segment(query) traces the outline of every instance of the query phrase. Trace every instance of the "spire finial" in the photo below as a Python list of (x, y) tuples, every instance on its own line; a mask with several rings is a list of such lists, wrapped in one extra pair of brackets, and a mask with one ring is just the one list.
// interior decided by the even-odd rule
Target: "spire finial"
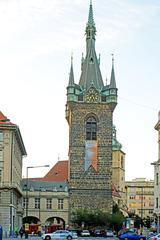
[(73, 52), (71, 52), (71, 64), (73, 64)]
[(95, 39), (96, 31), (95, 23), (94, 22), (93, 13), (92, 0), (90, 0), (89, 12), (87, 25), (86, 28), (86, 33), (87, 39)]
[(90, 0), (89, 14), (88, 19), (88, 24), (91, 25), (95, 25), (93, 15), (92, 1), (93, 0)]
[(112, 67), (114, 64), (114, 54), (111, 54), (112, 58)]

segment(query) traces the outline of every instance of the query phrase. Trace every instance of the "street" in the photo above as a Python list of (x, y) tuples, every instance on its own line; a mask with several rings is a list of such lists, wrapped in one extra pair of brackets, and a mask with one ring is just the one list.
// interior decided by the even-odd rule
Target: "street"
[[(92, 239), (97, 240), (118, 240), (118, 237), (106, 237), (108, 238), (104, 237), (95, 237), (89, 236), (91, 237), (79, 237), (76, 239), (81, 240), (94, 240)], [(11, 237), (9, 238), (2, 238), (2, 240), (22, 240), (20, 239), (25, 240), (25, 239), (27, 240), (25, 237), (21, 238), (20, 237), (14, 238), (16, 237)], [(41, 237), (35, 236), (30, 236), (29, 235), (28, 240), (41, 240)]]

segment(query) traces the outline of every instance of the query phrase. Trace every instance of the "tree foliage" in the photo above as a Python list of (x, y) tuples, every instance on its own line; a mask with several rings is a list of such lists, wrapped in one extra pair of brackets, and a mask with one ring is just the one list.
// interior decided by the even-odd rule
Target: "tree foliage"
[(113, 213), (111, 214), (98, 210), (94, 212), (90, 211), (86, 209), (79, 209), (72, 214), (73, 218), (72, 219), (72, 224), (80, 228), (82, 227), (82, 223), (84, 223), (85, 227), (89, 229), (97, 227), (104, 228), (110, 228), (115, 230), (118, 231), (121, 227), (124, 220), (124, 216), (123, 215), (119, 209), (118, 206), (114, 206), (113, 209)]

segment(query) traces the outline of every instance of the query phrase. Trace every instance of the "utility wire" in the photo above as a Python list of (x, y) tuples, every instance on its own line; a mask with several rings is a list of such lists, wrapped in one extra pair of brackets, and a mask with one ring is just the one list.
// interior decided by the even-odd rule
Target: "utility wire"
[(129, 103), (134, 104), (132, 105), (137, 105), (137, 106), (145, 108), (158, 112), (159, 110), (160, 109), (155, 109), (155, 108), (148, 105), (145, 105), (134, 102), (132, 100), (126, 99), (122, 97), (117, 97), (120, 99)]

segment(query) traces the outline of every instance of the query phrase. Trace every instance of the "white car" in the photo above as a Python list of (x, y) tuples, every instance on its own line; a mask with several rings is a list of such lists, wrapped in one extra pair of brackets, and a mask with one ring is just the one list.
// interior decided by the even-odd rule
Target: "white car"
[(82, 230), (81, 235), (82, 236), (90, 236), (90, 232), (87, 230)]
[(108, 237), (113, 237), (114, 235), (112, 230), (107, 230), (106, 235)]
[(69, 231), (65, 230), (58, 230), (52, 233), (47, 233), (42, 235), (42, 239), (45, 240), (53, 240), (51, 239), (56, 240), (69, 240), (76, 239), (77, 237), (77, 236), (76, 232)]

